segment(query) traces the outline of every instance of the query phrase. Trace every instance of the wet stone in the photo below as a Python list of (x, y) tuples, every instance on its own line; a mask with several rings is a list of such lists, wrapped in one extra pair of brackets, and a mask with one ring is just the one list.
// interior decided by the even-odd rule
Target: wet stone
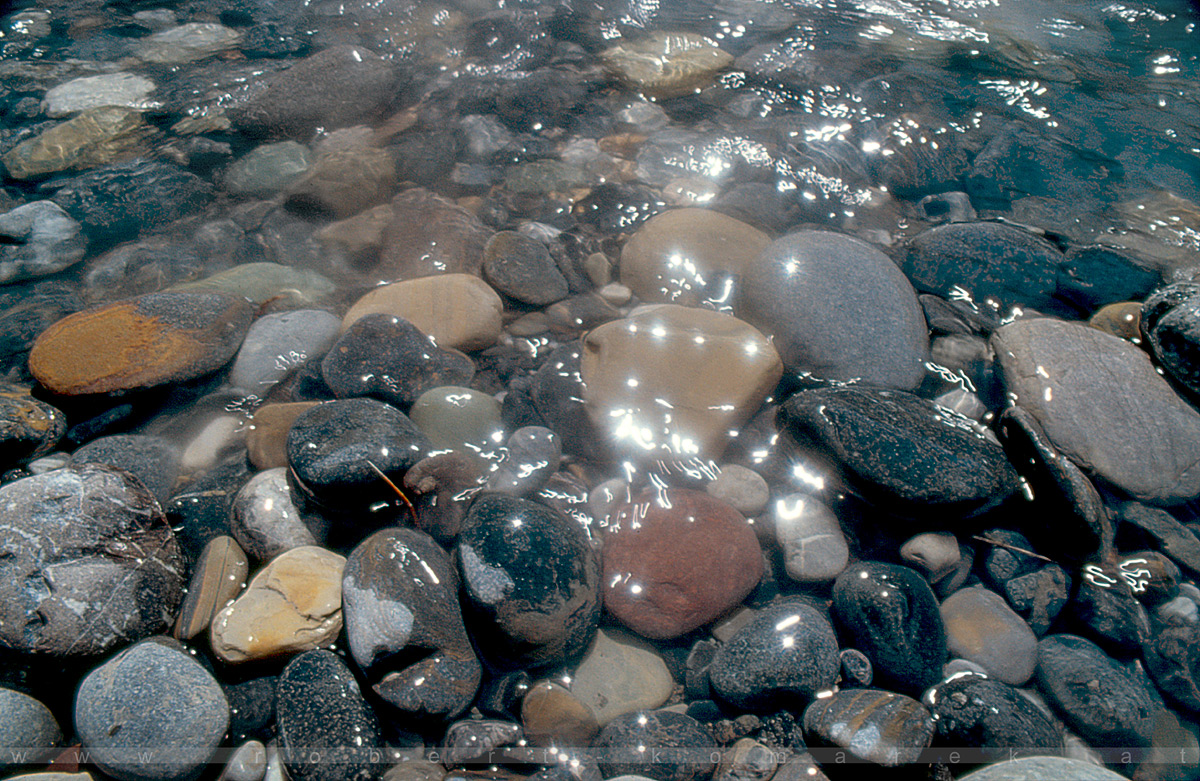
[(1005, 595), (1014, 609), (1026, 619), (1036, 636), (1044, 635), (1068, 601), (1070, 590), (1070, 578), (1062, 567), (1056, 564), (1050, 564), (1038, 570), (1023, 574), (1006, 581), (1003, 586)]
[(960, 518), (984, 512), (1013, 494), (1018, 489), (1018, 477), (999, 444), (973, 421), (905, 392), (846, 387), (803, 391), (790, 398), (780, 410), (779, 424), (799, 442), (829, 453), (853, 487), (867, 500), (896, 515), (924, 519), (940, 516)]
[(471, 351), (487, 348), (495, 343), (501, 332), (503, 302), (487, 283), (470, 274), (447, 273), (437, 276), (423, 277), (375, 287), (352, 306), (343, 319), (343, 328), (348, 328), (360, 318), (373, 313), (383, 313), (407, 320), (434, 339), (439, 347)]
[(468, 385), (476, 370), (471, 359), (459, 352), (440, 348), (415, 326), (406, 320), (385, 314), (368, 314), (356, 320), (335, 343), (321, 363), (321, 376), (339, 398), (372, 396), (400, 407), (409, 408), (423, 392), (443, 385)]
[(559, 437), (550, 429), (540, 426), (525, 426), (514, 431), (505, 444), (505, 457), (487, 478), (487, 489), (520, 497), (527, 496), (540, 490), (558, 469), (561, 461), (562, 451)]
[(747, 517), (753, 517), (764, 511), (767, 507), (770, 495), (769, 487), (765, 479), (755, 471), (736, 464), (726, 464), (721, 467), (717, 478), (705, 487), (707, 493), (729, 504)]
[(723, 781), (766, 781), (775, 774), (779, 762), (779, 754), (759, 741), (749, 738), (742, 738), (724, 752), (713, 778)]
[(260, 145), (227, 167), (221, 179), (224, 190), (234, 195), (253, 197), (268, 197), (283, 190), (304, 174), (310, 168), (310, 154), (308, 149), (294, 140)]
[(0, 465), (6, 468), (35, 459), (52, 451), (67, 430), (67, 419), (63, 413), (51, 406), (32, 397), (27, 388), (0, 383)]
[(314, 532), (313, 526), (321, 533), (320, 523), (306, 518), (296, 507), (293, 501), (286, 468), (278, 467), (260, 472), (248, 481), (238, 493), (233, 502), (230, 525), (233, 536), (249, 556), (261, 561), (266, 561), (287, 550), (303, 546), (318, 545), (321, 541)]
[(1133, 653), (1143, 644), (1150, 634), (1149, 616), (1143, 605), (1137, 600), (1132, 590), (1133, 585), (1139, 582), (1134, 574), (1108, 562), (1086, 563), (1067, 611), (1081, 624), (1080, 630), (1103, 645), (1120, 653)]
[(857, 758), (888, 767), (892, 767), (915, 761), (922, 750), (929, 747), (935, 732), (935, 723), (929, 711), (914, 699), (897, 693), (871, 689), (854, 689), (838, 692), (814, 702), (805, 709), (803, 719), (805, 731), (830, 744), (847, 749)]
[(1136, 344), (1140, 343), (1142, 336), (1140, 326), (1142, 303), (1134, 301), (1126, 301), (1106, 305), (1092, 314), (1087, 323), (1093, 327)]
[(313, 649), (291, 660), (280, 676), (277, 689), (276, 720), (280, 753), (289, 777), (297, 781), (366, 781), (377, 776), (380, 770), (371, 763), (371, 751), (378, 751), (382, 741), (377, 717), (364, 699), (354, 676), (337, 655), (327, 651)]
[(1057, 296), (1073, 303), (1085, 311), (1092, 311), (1118, 302), (1144, 299), (1160, 281), (1160, 274), (1132, 255), (1104, 245), (1073, 246), (1066, 252), (1066, 260), (1059, 266), (1056, 287)]
[(135, 156), (144, 147), (144, 142), (151, 132), (140, 111), (114, 106), (107, 106), (88, 110), (45, 131), (34, 138), (22, 142), (0, 157), (10, 178), (23, 180), (43, 177), (55, 173), (93, 168)]
[(1166, 511), (1135, 502), (1120, 504), (1119, 515), (1126, 528), (1133, 527), (1146, 537), (1149, 542), (1191, 573), (1200, 573), (1200, 540), (1185, 526)]
[(241, 264), (196, 281), (174, 286), (171, 290), (181, 292), (216, 292), (248, 298), (258, 307), (270, 304), (277, 304), (284, 307), (309, 307), (329, 297), (335, 290), (335, 284), (316, 271), (269, 262), (254, 262)]
[[(223, 687), (231, 708), (230, 734), (235, 737), (255, 734), (264, 735), (264, 731), (274, 720), (274, 712), (277, 677), (272, 675), (254, 677), (234, 683), (225, 683)], [(274, 741), (268, 747), (268, 763), (274, 751)]]
[(962, 672), (938, 684), (925, 693), (923, 700), (933, 715), (938, 735), (947, 745), (970, 746), (992, 749), (1032, 749), (1055, 755), (1063, 750), (1062, 735), (1050, 716), (1011, 686), (979, 674)]
[(766, 711), (776, 707), (795, 707), (816, 698), (818, 693), (832, 689), (839, 670), (838, 646), (834, 631), (827, 618), (805, 603), (784, 601), (764, 609), (717, 651), (708, 672), (713, 690), (720, 698), (740, 710)]
[(49, 760), (55, 752), (55, 747), (62, 743), (63, 735), (53, 714), (41, 701), (21, 692), (0, 687), (0, 744), (19, 750), (29, 750), (24, 762), (16, 762), (15, 758), (5, 757), (0, 760), (0, 766), (6, 769), (28, 763), (33, 764)]
[(145, 110), (156, 106), (148, 97), (157, 88), (154, 82), (142, 76), (123, 71), (121, 72), (82, 77), (65, 82), (47, 91), (42, 102), (43, 111), (50, 117), (57, 118), (104, 106), (117, 106), (132, 109)]
[(237, 596), (245, 585), (249, 570), (249, 563), (246, 555), (232, 537), (220, 536), (209, 541), (194, 565), (191, 579), (174, 627), (173, 636), (180, 640), (191, 640), (208, 629), (215, 615)]
[(814, 583), (831, 581), (843, 571), (849, 562), (849, 548), (838, 518), (825, 504), (805, 494), (790, 494), (776, 500), (772, 508), (776, 540), (783, 550), (785, 571), (790, 578), (801, 583)]
[(594, 713), (566, 688), (555, 682), (542, 681), (532, 685), (521, 701), (521, 722), (525, 736), (532, 744), (545, 746), (558, 745), (572, 746), (588, 745), (599, 729)]
[(900, 556), (904, 564), (925, 573), (930, 583), (936, 583), (956, 570), (961, 558), (961, 550), (956, 536), (952, 534), (930, 532), (917, 535), (905, 541), (900, 550)]
[(1117, 568), (1128, 583), (1135, 597), (1148, 608), (1169, 601), (1179, 594), (1180, 589), (1181, 573), (1179, 567), (1167, 557), (1154, 551), (1138, 551), (1122, 555), (1117, 563)]
[(465, 614), (471, 633), (491, 664), (504, 669), (562, 663), (580, 655), (592, 640), (600, 614), (599, 563), (582, 527), (565, 515), (542, 504), (497, 493), (482, 493), (470, 508), (458, 541), (457, 557), (464, 584)]
[(35, 201), (0, 213), (0, 283), (9, 283), (57, 273), (82, 260), (85, 254), (87, 239), (83, 234), (81, 225), (53, 201)]
[(267, 404), (257, 409), (251, 418), (247, 429), (246, 444), (250, 461), (259, 471), (288, 465), (286, 445), (288, 433), (292, 425), (299, 416), (319, 403), (318, 402), (305, 402)]
[(176, 447), (164, 438), (142, 434), (117, 434), (94, 439), (76, 450), (71, 456), (69, 463), (76, 466), (88, 463), (101, 463), (122, 469), (134, 475), (161, 503), (165, 503), (171, 495), (180, 470), (180, 455)]
[(705, 37), (687, 32), (657, 32), (634, 42), (621, 44), (605, 51), (600, 55), (606, 65), (630, 88), (653, 98), (667, 98), (685, 95), (711, 84), (716, 74), (733, 63), (733, 56), (720, 49), (715, 42)]
[(1033, 674), (1037, 661), (1037, 639), (1026, 622), (1010, 608), (1001, 596), (985, 588), (974, 587), (959, 590), (944, 600), (940, 608), (946, 634), (947, 647), (950, 654), (977, 663), (994, 679), (1013, 686), (1023, 686)]
[(30, 371), (49, 390), (66, 396), (135, 389), (198, 378), (223, 366), (233, 355), (250, 325), (251, 311), (247, 302), (216, 294), (191, 294), (163, 292), (106, 305), (70, 316), (51, 326), (39, 336), (30, 355)]
[(512, 231), (501, 231), (492, 236), (485, 247), (483, 266), (483, 271), (489, 281), (502, 293), (521, 302), (537, 306), (545, 306), (565, 298), (569, 293), (567, 281), (558, 268), (545, 245), (541, 242)]
[(522, 733), (520, 725), (510, 722), (493, 719), (468, 719), (452, 723), (447, 730), (442, 743), (447, 749), (444, 759), (447, 765), (457, 765), (470, 764), (491, 755), (498, 747), (515, 743), (521, 739)]
[(176, 531), (179, 544), (188, 561), (196, 560), (207, 543), (217, 536), (228, 535), (230, 531), (229, 518), (233, 500), (240, 489), (251, 477), (245, 458), (239, 453), (180, 486), (163, 506), (169, 522)]
[(24, 478), (0, 487), (0, 505), (5, 508), (6, 525), (0, 532), (0, 548), (9, 554), (0, 560), (0, 645), (19, 651), (60, 656), (99, 655), (119, 645), (162, 631), (170, 623), (183, 592), (184, 563), (172, 532), (153, 497), (127, 473), (109, 467), (88, 464)]
[(746, 267), (735, 304), (735, 313), (771, 336), (786, 367), (819, 379), (858, 382), (908, 390), (918, 385), (925, 375), (923, 363), (928, 359), (928, 336), (924, 315), (911, 284), (888, 257), (871, 245), (852, 237), (825, 231), (799, 231), (773, 242)]
[(339, 334), (341, 323), (337, 316), (322, 310), (295, 310), (262, 316), (251, 325), (230, 370), (228, 381), (232, 387), (242, 389), (261, 398), (265, 397), (273, 385), (293, 372), (309, 360), (320, 358), (330, 349)]
[[(74, 713), (75, 728), (92, 761), (107, 774), (121, 781), (180, 781), (194, 777), (214, 754), (229, 724), (229, 706), (221, 688), (210, 672), (174, 641), (146, 640), (131, 646), (88, 673), (81, 682), (75, 698)], [(140, 759), (148, 748), (152, 752), (150, 760)]]
[(1171, 701), (1193, 712), (1200, 711), (1200, 625), (1197, 619), (1196, 603), (1184, 597), (1178, 597), (1184, 604), (1177, 606), (1169, 602), (1159, 608), (1152, 619), (1152, 635), (1141, 648), (1147, 671), (1162, 693)]
[(417, 513), (415, 525), (446, 546), (452, 546), (461, 530), (471, 498), (485, 481), (481, 461), (473, 456), (458, 452), (435, 454), (419, 461), (404, 474), (404, 490), (411, 498)]
[(1008, 760), (984, 767), (962, 776), (960, 781), (1038, 781), (1051, 778), (1075, 781), (1119, 781), (1126, 777), (1092, 762), (1073, 758), (1053, 756), (1046, 757), (1028, 757)]
[(470, 388), (447, 385), (428, 389), (414, 402), (409, 412), (410, 419), (429, 439), (433, 448), (437, 450), (453, 449), (476, 454), (493, 452), (499, 448), (504, 436), (500, 402), (491, 396)]
[(448, 555), (431, 537), (417, 530), (388, 528), (376, 532), (357, 546), (347, 560), (342, 582), (345, 625), (351, 656), (366, 675), (376, 694), (407, 717), (446, 719), (462, 713), (474, 699), (483, 672), (465, 630), (457, 599), (458, 579)]
[(937, 601), (925, 580), (913, 570), (906, 567), (876, 562), (862, 562), (852, 566), (839, 575), (833, 586), (833, 610), (836, 620), (848, 633), (850, 645), (867, 654), (875, 669), (875, 683), (899, 690), (918, 693), (940, 679), (942, 664), (946, 657), (946, 634)]
[(219, 611), (211, 626), (211, 643), (215, 655), (223, 661), (236, 663), (329, 646), (335, 641), (343, 626), (341, 580), (345, 558), (324, 549), (308, 546), (288, 550), (272, 560), (254, 576), (246, 590), (231, 604)]
[(250, 740), (239, 746), (234, 752), (222, 772), (220, 781), (261, 781), (266, 771), (267, 758), (265, 746), (258, 740)]
[(395, 191), (397, 183), (395, 164), (388, 151), (374, 146), (370, 131), (365, 128), (349, 128), (329, 135), (316, 147), (314, 159), (305, 172), (286, 188), (287, 206), (296, 211), (331, 215), (337, 218), (346, 218), (387, 202)]
[(241, 40), (242, 34), (236, 30), (214, 23), (188, 23), (152, 34), (139, 42), (134, 49), (134, 55), (144, 62), (162, 65), (181, 65), (201, 60), (226, 50), (236, 47)]
[(865, 688), (871, 685), (874, 675), (873, 666), (869, 658), (862, 652), (852, 648), (846, 648), (839, 651), (840, 675), (840, 682), (841, 688)]
[(636, 711), (658, 708), (666, 702), (672, 693), (675, 681), (661, 655), (648, 643), (621, 631), (610, 628), (597, 631), (595, 640), (573, 674), (570, 685), (571, 694), (591, 711), (600, 728), (619, 716)]
[[(666, 710), (633, 712), (616, 718), (601, 730), (593, 744), (600, 755), (600, 768), (606, 778), (631, 774), (641, 775), (656, 781), (705, 781), (714, 773), (715, 766), (710, 757), (717, 747), (708, 733), (698, 722), (687, 715)], [(662, 760), (650, 763), (645, 762), (647, 754)]]
[(662, 639), (676, 637), (712, 621), (740, 603), (757, 586), (763, 571), (761, 548), (752, 528), (743, 516), (727, 504), (698, 491), (687, 489), (669, 489), (660, 496), (654, 489), (649, 489), (613, 509), (603, 539), (603, 591), (605, 608), (620, 622), (647, 638)]
[(393, 198), (391, 204), (392, 216), (382, 231), (379, 264), (370, 272), (376, 280), (390, 282), (395, 280), (451, 273), (478, 275), (482, 266), (485, 246), (492, 233), (476, 216), (448, 200), (421, 188), (403, 191)]
[(1200, 301), (1200, 284), (1189, 282), (1177, 282), (1152, 293), (1143, 303), (1141, 315), (1141, 327), (1151, 354), (1164, 369), (1169, 377), (1192, 394), (1200, 394), (1200, 367), (1195, 360), (1195, 353), (1200, 342), (1200, 316), (1195, 312)]

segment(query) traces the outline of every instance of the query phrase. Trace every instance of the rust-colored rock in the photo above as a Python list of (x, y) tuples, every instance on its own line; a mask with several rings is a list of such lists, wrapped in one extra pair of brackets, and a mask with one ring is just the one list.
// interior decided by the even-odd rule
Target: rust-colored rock
[(252, 320), (252, 308), (246, 300), (214, 293), (161, 292), (114, 303), (65, 317), (40, 334), (28, 359), (31, 373), (48, 390), (63, 395), (78, 395), (136, 389), (193, 379), (218, 369), (234, 356)]

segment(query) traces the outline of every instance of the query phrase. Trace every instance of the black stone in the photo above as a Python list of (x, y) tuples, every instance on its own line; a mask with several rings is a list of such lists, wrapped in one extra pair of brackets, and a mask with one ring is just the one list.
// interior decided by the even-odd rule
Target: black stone
[(163, 438), (148, 435), (125, 434), (103, 437), (93, 440), (74, 452), (71, 457), (70, 464), (101, 463), (124, 469), (134, 475), (161, 502), (165, 503), (170, 496), (178, 476), (180, 455), (177, 449)]
[(489, 240), (484, 251), (483, 271), (487, 279), (498, 291), (519, 301), (536, 306), (544, 306), (565, 298), (569, 292), (567, 281), (560, 271), (545, 244), (537, 240), (512, 231), (499, 231)]
[(1138, 551), (1130, 553), (1123, 553), (1117, 562), (1116, 567), (1128, 584), (1133, 594), (1140, 602), (1151, 607), (1168, 601), (1178, 596), (1180, 589), (1181, 573), (1179, 567), (1167, 557), (1155, 551)]
[(1200, 625), (1188, 621), (1186, 617), (1176, 614), (1169, 614), (1164, 617), (1155, 616), (1152, 620), (1152, 633), (1142, 650), (1147, 670), (1161, 692), (1170, 700), (1195, 713), (1200, 713)]
[(947, 652), (945, 631), (937, 601), (928, 584), (916, 571), (903, 566), (874, 562), (862, 562), (844, 570), (833, 584), (833, 612), (838, 623), (845, 631), (849, 645), (863, 652), (871, 660), (876, 684), (902, 692), (918, 693), (939, 680)]
[(718, 747), (699, 722), (687, 715), (665, 710), (635, 712), (619, 716), (604, 727), (592, 743), (600, 758), (600, 768), (606, 778), (624, 775), (640, 775), (659, 781), (706, 781), (716, 768), (710, 757)]
[(61, 411), (30, 396), (27, 389), (5, 383), (0, 385), (0, 470), (34, 459), (51, 451), (67, 431), (67, 418)]
[(573, 340), (556, 348), (548, 355), (544, 364), (535, 372), (530, 390), (533, 406), (540, 419), (523, 422), (522, 425), (543, 425), (561, 436), (563, 451), (589, 460), (603, 460), (604, 450), (603, 439), (593, 425), (585, 409), (583, 400), (586, 396), (580, 372), (581, 358), (581, 343)]
[(1084, 565), (1076, 591), (1067, 609), (1078, 625), (1078, 629), (1105, 647), (1120, 653), (1134, 653), (1143, 645), (1150, 635), (1149, 617), (1146, 610), (1136, 598), (1131, 588), (1132, 577), (1112, 563), (1095, 562)]
[(718, 641), (710, 639), (702, 639), (696, 641), (687, 655), (684, 666), (684, 676), (685, 696), (689, 699), (708, 699), (713, 696), (709, 674), (710, 667), (721, 646)]
[(1200, 282), (1177, 282), (1154, 292), (1144, 301), (1141, 313), (1141, 329), (1150, 352), (1166, 372), (1167, 376), (1193, 395), (1200, 395)]
[(933, 715), (938, 736), (946, 745), (976, 747), (991, 749), (1022, 749), (1021, 756), (1041, 754), (1058, 755), (1063, 751), (1063, 738), (1054, 720), (1011, 685), (973, 673), (965, 673), (941, 682), (926, 692), (923, 699)]
[(1036, 553), (1033, 544), (1023, 534), (1009, 529), (997, 528), (987, 530), (979, 536), (985, 551), (982, 562), (982, 576), (996, 588), (1001, 588), (1010, 580), (1038, 569), (1044, 563), (1031, 553)]
[[(1119, 506), (1118, 512), (1122, 525), (1121, 532), (1125, 534), (1135, 529), (1154, 547), (1158, 549), (1193, 574), (1200, 574), (1200, 539), (1167, 511), (1136, 502), (1127, 502)], [(1138, 546), (1145, 544), (1139, 540)]]
[(237, 454), (181, 486), (162, 507), (171, 526), (175, 529), (180, 548), (189, 561), (195, 562), (210, 540), (219, 536), (232, 536), (230, 521), (233, 502), (240, 490), (252, 476), (245, 454)]
[(230, 707), (230, 721), (229, 732), (232, 740), (237, 741), (255, 738), (260, 739), (268, 735), (267, 728), (274, 722), (277, 676), (259, 676), (236, 682), (226, 683), (222, 687)]
[(286, 666), (277, 682), (276, 724), (280, 753), (289, 776), (296, 781), (365, 781), (380, 777), (384, 766), (376, 761), (381, 751), (381, 737), (377, 718), (363, 697), (354, 676), (338, 656), (326, 650), (312, 650), (299, 655)]
[(837, 640), (828, 619), (812, 607), (798, 601), (785, 601), (764, 609), (717, 651), (707, 671), (712, 687), (719, 698), (741, 710), (765, 711), (773, 708), (813, 700), (820, 691), (832, 689), (837, 677), (839, 664)]
[(496, 114), (515, 131), (542, 130), (546, 128), (560, 127), (569, 121), (588, 94), (588, 87), (579, 74), (565, 69), (543, 68), (502, 82), (495, 94)]
[(581, 526), (564, 514), (542, 504), (498, 493), (484, 492), (476, 500), (468, 512), (455, 554), (462, 575), (465, 612), (468, 627), (486, 662), (502, 670), (559, 664), (582, 655), (594, 635), (600, 614), (598, 558)]
[(476, 371), (470, 358), (458, 351), (439, 348), (408, 320), (380, 313), (366, 315), (353, 323), (327, 353), (321, 364), (322, 377), (339, 398), (371, 396), (403, 408), (410, 407), (422, 393), (433, 388), (447, 385), (468, 386)]
[(841, 675), (840, 681), (842, 688), (865, 688), (870, 686), (873, 680), (874, 671), (870, 659), (862, 652), (853, 648), (846, 648), (839, 651), (839, 659)]
[(1124, 301), (1138, 301), (1144, 299), (1160, 281), (1160, 274), (1130, 255), (1103, 245), (1073, 246), (1067, 251), (1065, 262), (1059, 267), (1056, 288), (1058, 297), (1071, 302), (1085, 312), (1091, 312), (1108, 304)]
[(489, 676), (479, 690), (475, 705), (485, 714), (502, 718), (519, 718), (522, 700), (532, 687), (533, 681), (525, 671), (521, 670), (500, 675)]
[(779, 425), (799, 443), (830, 454), (841, 470), (846, 481), (868, 501), (893, 514), (926, 520), (934, 516), (954, 520), (980, 513), (997, 505), (1018, 490), (1018, 477), (999, 444), (986, 436), (976, 423), (914, 395), (898, 391), (845, 387), (804, 391), (791, 397), (780, 410)]

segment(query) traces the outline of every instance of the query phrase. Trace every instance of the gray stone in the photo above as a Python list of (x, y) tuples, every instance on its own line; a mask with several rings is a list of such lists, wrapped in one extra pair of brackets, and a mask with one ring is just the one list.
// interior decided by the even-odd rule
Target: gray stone
[(0, 284), (24, 280), (56, 273), (78, 262), (84, 257), (87, 240), (79, 223), (52, 201), (34, 201), (0, 215)]
[(254, 476), (238, 493), (233, 502), (230, 524), (231, 533), (248, 555), (261, 561), (266, 561), (289, 549), (311, 545), (319, 545), (320, 541), (294, 503), (288, 480), (287, 468), (279, 467), (266, 470)]
[(236, 47), (243, 35), (235, 30), (216, 23), (189, 23), (159, 32), (140, 40), (134, 49), (135, 56), (148, 63), (167, 65), (180, 65), (204, 59), (218, 53)]
[(912, 537), (901, 546), (900, 553), (901, 559), (907, 564), (924, 572), (932, 584), (936, 582), (956, 570), (961, 558), (961, 550), (956, 536), (949, 533), (928, 532)]
[(766, 509), (770, 494), (769, 488), (764, 478), (755, 471), (736, 464), (721, 465), (719, 476), (704, 488), (709, 494), (726, 502), (747, 517), (754, 517)]
[(1200, 415), (1169, 386), (1142, 350), (1123, 340), (1084, 325), (1046, 319), (1033, 319), (1002, 326), (991, 339), (1007, 390), (1016, 405), (1030, 412), (1056, 447), (1079, 466), (1141, 500), (1166, 505), (1188, 501), (1200, 492)]
[(154, 82), (142, 76), (123, 71), (115, 73), (77, 78), (54, 87), (45, 94), (42, 104), (43, 110), (50, 117), (59, 118), (83, 111), (104, 106), (118, 106), (141, 110), (154, 108), (159, 105), (148, 98), (156, 87)]
[(117, 434), (95, 439), (76, 450), (71, 456), (69, 463), (76, 466), (86, 463), (100, 463), (124, 469), (134, 475), (161, 503), (165, 503), (171, 496), (180, 471), (180, 454), (176, 447), (164, 438), (141, 434)]
[(778, 499), (772, 507), (776, 538), (784, 552), (784, 563), (787, 574), (794, 580), (805, 583), (832, 581), (847, 566), (849, 559), (849, 548), (837, 517), (829, 508), (818, 500), (803, 494), (793, 494)]
[(571, 681), (570, 693), (591, 711), (600, 727), (605, 726), (616, 717), (640, 710), (657, 708), (663, 705), (672, 693), (674, 681), (662, 657), (654, 647), (642, 640), (616, 629), (611, 628), (597, 631), (595, 640), (576, 669)]
[(1033, 674), (1037, 661), (1037, 639), (1027, 623), (1008, 606), (1003, 597), (983, 587), (974, 587), (957, 591), (942, 602), (940, 610), (946, 631), (947, 647), (951, 654), (977, 663), (984, 668), (989, 676), (1013, 686), (1020, 686), (1026, 683)]
[(565, 298), (569, 293), (567, 280), (559, 270), (544, 243), (512, 231), (500, 231), (492, 236), (485, 247), (483, 265), (484, 274), (497, 290), (519, 301), (536, 306), (544, 306)]
[(541, 426), (527, 426), (516, 430), (507, 441), (505, 458), (488, 477), (487, 488), (519, 497), (526, 496), (539, 490), (558, 469), (562, 454), (559, 436), (549, 429)]
[(16, 761), (16, 757), (7, 752), (0, 756), (0, 768), (40, 763), (48, 760), (63, 737), (61, 730), (51, 711), (40, 701), (24, 693), (10, 689), (0, 688), (0, 747), (11, 747), (15, 753), (24, 750), (28, 750), (22, 761)]
[(219, 781), (262, 781), (267, 768), (267, 753), (264, 744), (257, 740), (249, 740), (236, 749), (223, 770)]
[(960, 781), (1044, 781), (1049, 778), (1058, 781), (1126, 781), (1126, 777), (1099, 765), (1076, 759), (1046, 756), (1048, 757), (1027, 757), (1003, 761), (974, 771), (960, 777)]
[(181, 781), (198, 775), (214, 753), (229, 725), (229, 705), (219, 684), (202, 665), (172, 641), (147, 640), (130, 647), (90, 672), (81, 682), (75, 700), (74, 715), (76, 731), (95, 764), (106, 773), (123, 781)]
[(230, 194), (260, 197), (267, 197), (283, 190), (306, 172), (310, 165), (309, 149), (293, 140), (259, 146), (234, 162), (224, 171), (223, 186)]
[(342, 320), (328, 311), (308, 309), (291, 311), (263, 316), (252, 324), (235, 359), (229, 375), (229, 385), (263, 398), (273, 385), (312, 359), (319, 359), (327, 352), (339, 335)]

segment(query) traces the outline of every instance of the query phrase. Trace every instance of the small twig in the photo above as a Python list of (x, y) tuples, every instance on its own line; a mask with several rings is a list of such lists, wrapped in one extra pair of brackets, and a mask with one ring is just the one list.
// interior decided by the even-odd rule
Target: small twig
[(366, 462), (377, 474), (396, 494), (402, 501), (406, 507), (414, 526), (417, 526), (417, 518), (415, 509), (407, 497), (383, 471), (370, 460), (367, 458)]
[(971, 539), (989, 544), (1019, 553), (1050, 563), (1055, 563), (1053, 559), (1047, 557), (1017, 546), (1006, 543), (981, 535), (973, 535)]

